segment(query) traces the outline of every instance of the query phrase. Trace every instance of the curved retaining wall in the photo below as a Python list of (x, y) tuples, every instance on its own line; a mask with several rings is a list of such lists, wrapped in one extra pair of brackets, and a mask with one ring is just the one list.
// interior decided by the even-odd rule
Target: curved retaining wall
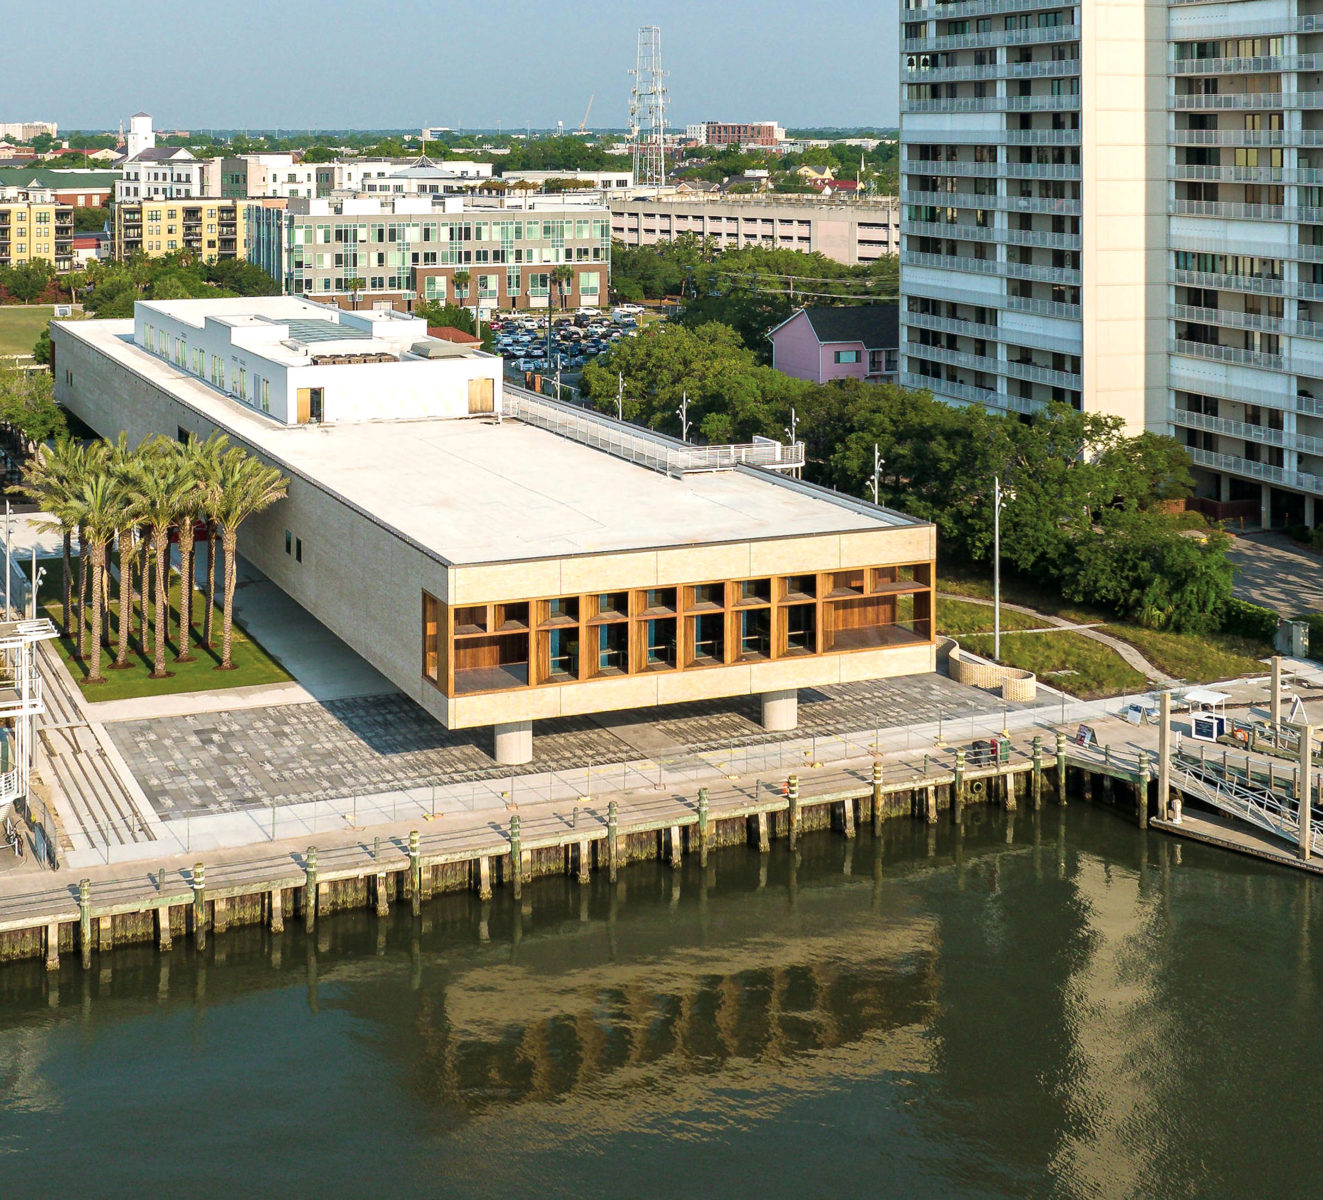
[(956, 681), (967, 685), (1000, 692), (1005, 700), (1031, 704), (1036, 698), (1036, 676), (1030, 671), (996, 664), (961, 649), (953, 639), (947, 639), (949, 674)]

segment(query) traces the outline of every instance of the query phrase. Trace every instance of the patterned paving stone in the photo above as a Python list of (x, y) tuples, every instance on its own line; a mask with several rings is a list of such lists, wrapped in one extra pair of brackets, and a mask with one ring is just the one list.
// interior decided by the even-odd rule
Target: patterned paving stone
[[(396, 788), (503, 778), (511, 771), (492, 762), (489, 730), (447, 731), (411, 700), (397, 694), (113, 724), (107, 730), (153, 805), (163, 816), (226, 811), (382, 792)], [(800, 690), (799, 733), (820, 735), (936, 721), (940, 711), (946, 718), (1001, 712), (1001, 699), (957, 684), (941, 675)], [(716, 746), (757, 744), (785, 737), (762, 729), (757, 696), (669, 706), (660, 721), (655, 710), (616, 714), (626, 721), (651, 722), (679, 753)], [(541, 721), (535, 725), (535, 761), (516, 770), (521, 774), (582, 768), (587, 762), (605, 763), (639, 758), (637, 751), (589, 718)]]

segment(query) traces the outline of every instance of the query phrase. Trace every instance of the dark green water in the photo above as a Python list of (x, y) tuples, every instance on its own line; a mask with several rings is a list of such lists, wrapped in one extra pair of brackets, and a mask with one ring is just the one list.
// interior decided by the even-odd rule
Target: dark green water
[(485, 907), (467, 895), (438, 899), (416, 923), (405, 910), (384, 921), (357, 912), (326, 920), (315, 937), (240, 929), (215, 938), (205, 953), (128, 950), (103, 957), (87, 975), (73, 962), (53, 977), (25, 964), (0, 969), (0, 1197), (770, 1197), (1299, 1196), (1320, 1194), (1316, 1095), (1322, 1075), (1323, 886), (1292, 874), (1136, 830), (1112, 813), (1080, 805), (1016, 818), (974, 809), (963, 832), (892, 821), (882, 839), (809, 836), (795, 864), (781, 843), (765, 858), (739, 850), (717, 854), (708, 870), (634, 866), (616, 887), (541, 881), (528, 887), (521, 911), (504, 895)]

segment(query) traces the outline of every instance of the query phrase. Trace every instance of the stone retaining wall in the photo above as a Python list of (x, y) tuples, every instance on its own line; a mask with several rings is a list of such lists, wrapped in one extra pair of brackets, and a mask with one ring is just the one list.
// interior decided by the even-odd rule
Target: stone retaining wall
[(1036, 698), (1036, 676), (1027, 670), (996, 664), (964, 650), (952, 639), (946, 639), (950, 678), (960, 683), (989, 690), (999, 691), (1005, 700), (1031, 704)]

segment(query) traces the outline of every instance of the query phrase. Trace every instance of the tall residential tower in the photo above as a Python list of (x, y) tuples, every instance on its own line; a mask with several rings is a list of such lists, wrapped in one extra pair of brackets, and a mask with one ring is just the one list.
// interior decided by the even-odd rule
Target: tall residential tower
[(902, 381), (948, 400), (1029, 414), (1052, 400), (1123, 417), (1129, 429), (1172, 432), (1191, 448), (1203, 495), (1243, 503), (1267, 522), (1314, 521), (1315, 499), (1323, 490), (1323, 190), (1323, 65), (1323, 5), (1317, 0), (1242, 0), (1232, 3), (1101, 0), (1081, 6), (1037, 0), (912, 1), (902, 12)]

